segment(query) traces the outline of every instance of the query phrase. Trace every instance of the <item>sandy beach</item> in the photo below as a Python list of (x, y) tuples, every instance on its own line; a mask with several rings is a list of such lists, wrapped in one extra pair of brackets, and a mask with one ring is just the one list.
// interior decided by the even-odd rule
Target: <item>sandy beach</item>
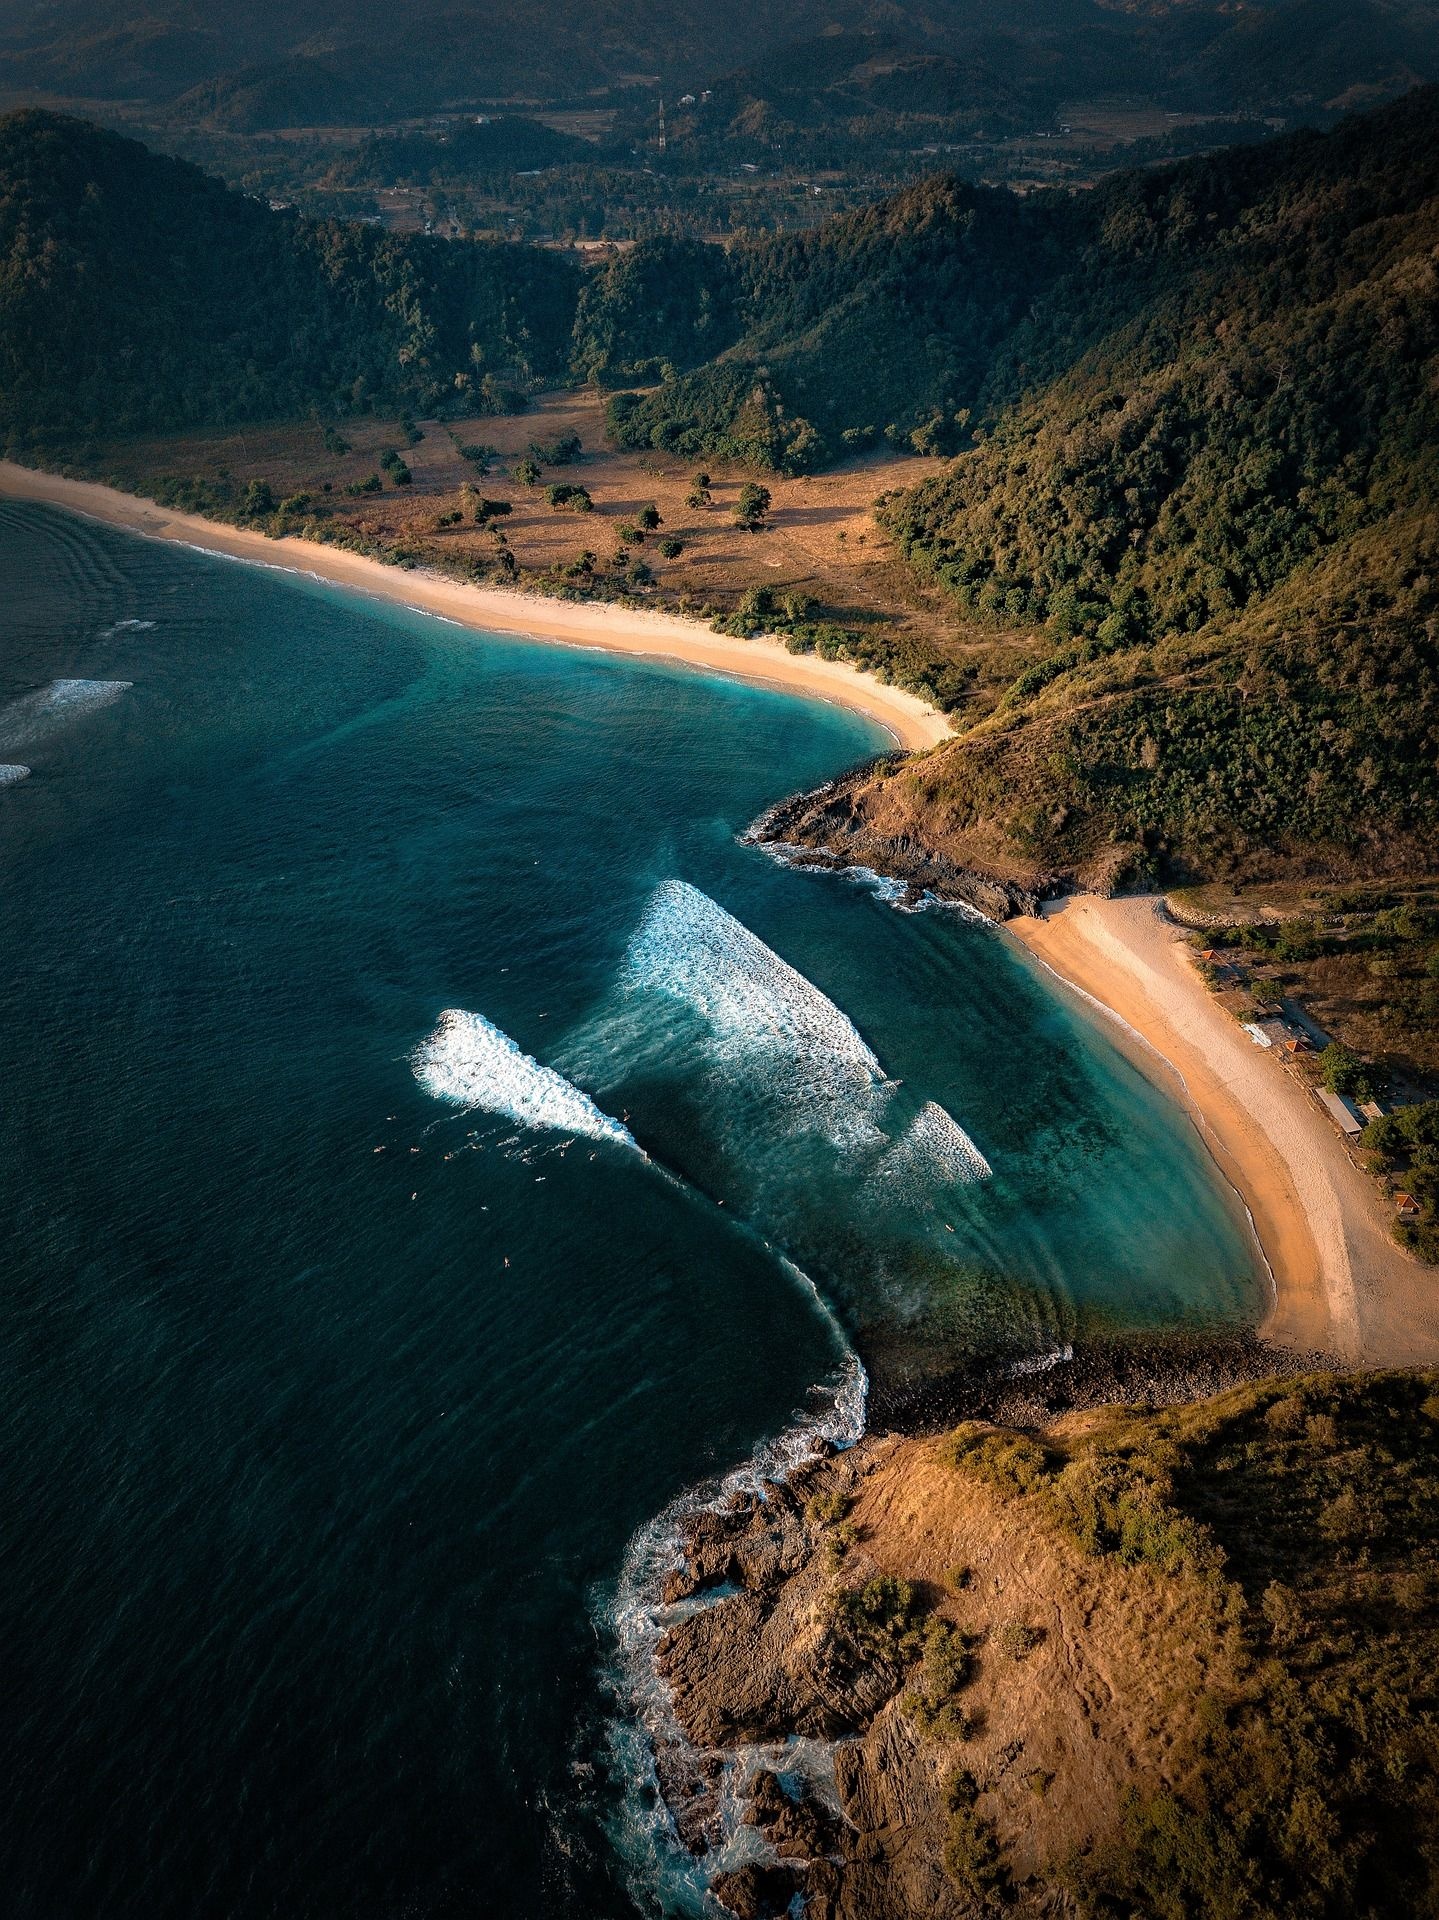
[(789, 653), (775, 640), (737, 640), (679, 616), (608, 604), (564, 601), (502, 588), (460, 583), (420, 569), (399, 569), (340, 548), (292, 537), (277, 538), (172, 510), (117, 490), (0, 462), (0, 496), (59, 506), (119, 528), (310, 576), (461, 622), (476, 629), (667, 660), (845, 706), (882, 726), (905, 749), (932, 747), (951, 733), (945, 716), (914, 695), (841, 662)]
[(1388, 1213), (1377, 1185), (1353, 1164), (1330, 1120), (1298, 1081), (1252, 1041), (1208, 993), (1183, 934), (1154, 899), (1104, 899), (1086, 896), (1054, 902), (1041, 918), (1015, 919), (1008, 926), (1029, 952), (1112, 1016), (1110, 1030), (1142, 1068), (1184, 1101), (1219, 1166), (1247, 1204), (1274, 1279), (1275, 1302), (1261, 1331), (1279, 1344), (1326, 1352), (1353, 1364), (1397, 1365), (1431, 1363), (1439, 1358), (1439, 1273), (1406, 1254), (1390, 1238)]

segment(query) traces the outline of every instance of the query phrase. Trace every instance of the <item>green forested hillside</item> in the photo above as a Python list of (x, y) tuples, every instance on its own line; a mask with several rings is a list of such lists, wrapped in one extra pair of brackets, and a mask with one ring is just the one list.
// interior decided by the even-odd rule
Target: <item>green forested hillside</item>
[(1125, 175), (1092, 197), (1091, 236), (991, 361), (979, 404), (990, 431), (943, 478), (888, 506), (885, 519), (912, 559), (969, 608), (1102, 636), (1101, 645), (1198, 627), (1263, 595), (1320, 548), (1419, 500), (1439, 498), (1439, 417), (1432, 377), (1439, 332), (1434, 251), (1439, 242), (1439, 111), (1428, 93), (1322, 139), (1311, 136), (1157, 173)]
[(1205, 871), (1324, 858), (1431, 865), (1439, 848), (1439, 705), (1434, 574), (1439, 538), (1439, 95), (1430, 89), (1337, 129), (1115, 179), (1085, 197), (1012, 199), (935, 184), (805, 237), (738, 250), (737, 341), (720, 361), (611, 406), (622, 438), (799, 464), (846, 444), (908, 429), (921, 446), (965, 445), (939, 477), (880, 502), (879, 518), (922, 587), (951, 604), (969, 634), (1003, 640), (957, 695), (967, 737), (914, 768), (861, 789), (855, 822), (940, 843), (959, 864), (1004, 862), (1031, 875), (1160, 859)]
[[(941, 177), (807, 233), (745, 239), (698, 271), (671, 241), (651, 240), (637, 249), (651, 278), (665, 280), (698, 316), (702, 304), (731, 316), (723, 360), (706, 365), (715, 349), (699, 330), (680, 340), (664, 383), (646, 394), (616, 394), (610, 414), (620, 444), (756, 459), (795, 472), (826, 464), (886, 433), (947, 452), (960, 444), (962, 411), (973, 406), (995, 356), (1032, 299), (1061, 272), (1083, 214), (1065, 197), (1026, 198)], [(629, 278), (640, 269), (633, 255), (586, 291), (577, 330), (583, 365), (609, 384), (662, 370), (644, 356), (642, 326), (617, 315)]]
[(1042, 867), (1073, 868), (1115, 841), (1210, 868), (1328, 851), (1388, 866), (1432, 863), (1439, 840), (1439, 666), (1434, 565), (1439, 553), (1439, 156), (1434, 95), (1423, 94), (1330, 135), (1121, 181), (1095, 198), (1104, 217), (1092, 245), (1019, 328), (993, 366), (983, 401), (992, 429), (939, 479), (884, 503), (880, 515), (915, 568), (975, 619), (1034, 629), (1040, 648), (984, 724), (982, 744), (932, 770), (951, 821), (1001, 823), (1011, 846)]
[(0, 120), (0, 429), (50, 439), (312, 412), (334, 413), (377, 403), (431, 410), (474, 406), (486, 369), (515, 366), (554, 375), (564, 367), (574, 302), (574, 270), (555, 256), (527, 249), (391, 237), (365, 227), (304, 221), (228, 191), (195, 169), (78, 121), (27, 111)]

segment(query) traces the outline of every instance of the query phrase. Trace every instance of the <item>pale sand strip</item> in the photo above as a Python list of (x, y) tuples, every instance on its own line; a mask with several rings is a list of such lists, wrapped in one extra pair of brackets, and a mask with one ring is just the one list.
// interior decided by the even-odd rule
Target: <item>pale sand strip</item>
[(121, 528), (308, 575), (449, 618), (477, 629), (668, 660), (842, 705), (881, 725), (906, 749), (929, 747), (950, 736), (947, 718), (913, 694), (885, 684), (849, 664), (790, 653), (773, 640), (746, 641), (714, 633), (702, 623), (663, 613), (599, 603), (564, 601), (502, 588), (456, 583), (430, 571), (397, 569), (339, 548), (291, 537), (276, 539), (194, 515), (174, 512), (117, 490), (0, 462), (0, 495), (59, 506)]
[(1375, 1184), (1352, 1163), (1329, 1118), (1279, 1061), (1257, 1047), (1209, 994), (1183, 936), (1153, 899), (1102, 899), (1088, 896), (1053, 903), (1042, 918), (1009, 922), (1018, 939), (1065, 980), (1117, 1016), (1136, 1061), (1173, 1092), (1176, 1081), (1217, 1163), (1247, 1204), (1275, 1280), (1276, 1302), (1263, 1330), (1273, 1340), (1299, 1348), (1329, 1351), (1355, 1364), (1423, 1364), (1439, 1359), (1439, 1273), (1405, 1254), (1391, 1239), (1383, 1199)]

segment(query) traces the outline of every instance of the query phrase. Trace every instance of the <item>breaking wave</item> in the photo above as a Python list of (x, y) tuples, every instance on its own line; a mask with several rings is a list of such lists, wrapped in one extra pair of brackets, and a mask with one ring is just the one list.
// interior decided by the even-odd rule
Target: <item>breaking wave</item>
[(748, 1063), (762, 1071), (766, 1092), (797, 1108), (817, 1130), (844, 1144), (878, 1139), (871, 1109), (887, 1084), (880, 1063), (847, 1016), (825, 995), (707, 895), (686, 882), (672, 879), (658, 887), (626, 952), (620, 982), (628, 991), (653, 990), (685, 1005), (707, 1025), (716, 1051), (728, 1065)]
[(16, 764), (0, 764), (0, 786), (17, 784), (30, 776), (31, 769), (27, 766)]
[(110, 705), (133, 686), (133, 682), (116, 680), (58, 679), (14, 702), (0, 714), (0, 743), (9, 748), (26, 745), (44, 737), (70, 720)]
[(626, 1127), (605, 1113), (571, 1081), (524, 1053), (508, 1035), (481, 1015), (449, 1008), (410, 1058), (417, 1079), (429, 1094), (467, 1109), (492, 1112), (527, 1127), (607, 1140), (642, 1152)]
[(899, 1140), (884, 1154), (875, 1170), (875, 1177), (907, 1189), (931, 1189), (936, 1182), (949, 1186), (968, 1184), (990, 1177), (992, 1169), (973, 1141), (945, 1109), (933, 1102), (926, 1102)]
[(985, 1180), (992, 1170), (975, 1143), (941, 1106), (928, 1101), (895, 1139), (897, 1083), (888, 1078), (877, 1056), (841, 1009), (716, 902), (685, 881), (671, 879), (658, 887), (626, 951), (620, 985), (631, 995), (651, 990), (681, 1003), (704, 1023), (712, 1052), (727, 1077), (747, 1076), (764, 1100), (789, 1108), (788, 1122), (800, 1133), (820, 1133), (847, 1156), (902, 1193)]

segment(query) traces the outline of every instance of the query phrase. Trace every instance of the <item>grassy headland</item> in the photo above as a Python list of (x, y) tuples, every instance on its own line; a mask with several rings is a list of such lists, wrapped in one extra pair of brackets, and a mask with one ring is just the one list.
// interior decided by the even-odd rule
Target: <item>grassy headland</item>
[[(1069, 1412), (1018, 1429), (972, 1421), (941, 1439), (881, 1440), (809, 1473), (765, 1507), (697, 1517), (671, 1599), (727, 1581), (739, 1590), (673, 1626), (659, 1652), (689, 1738), (718, 1750), (799, 1731), (845, 1742), (836, 1751), (840, 1823), (812, 1793), (772, 1795), (765, 1774), (753, 1784), (747, 1817), (774, 1843), (774, 1863), (722, 1876), (717, 1890), (736, 1914), (779, 1914), (797, 1891), (830, 1920), (1053, 1913), (1174, 1920), (1343, 1920), (1432, 1911), (1438, 1866), (1432, 1843), (1439, 1765), (1433, 1677), (1439, 1644), (1439, 1375), (1272, 1379), (1190, 1405)], [(694, 1831), (704, 1814), (672, 1770), (673, 1797)]]

